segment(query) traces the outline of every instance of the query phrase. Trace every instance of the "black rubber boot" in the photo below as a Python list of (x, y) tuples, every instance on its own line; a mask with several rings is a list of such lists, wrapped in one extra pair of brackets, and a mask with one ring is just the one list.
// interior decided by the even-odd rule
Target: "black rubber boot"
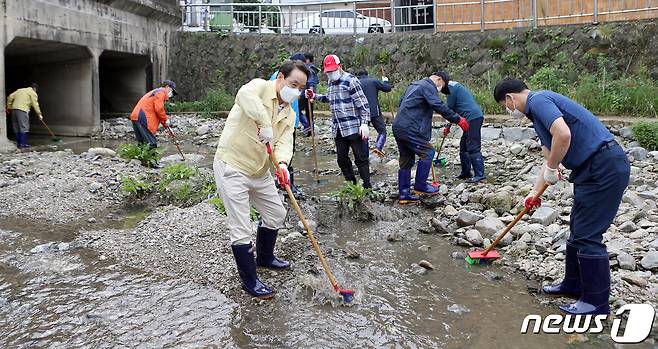
[(256, 252), (256, 260), (257, 266), (274, 269), (286, 269), (290, 267), (289, 262), (278, 259), (274, 255), (274, 249), (278, 233), (278, 230), (269, 229), (261, 226), (257, 229)]
[(567, 242), (566, 246), (565, 269), (565, 274), (564, 279), (559, 284), (544, 286), (542, 291), (546, 294), (553, 296), (569, 297), (570, 298), (579, 299), (582, 291), (582, 286), (580, 278), (580, 272), (577, 253), (577, 249), (569, 243)]
[(580, 267), (580, 273), (582, 284), (582, 294), (580, 298), (576, 303), (560, 306), (559, 309), (568, 314), (575, 315), (609, 315), (610, 311), (609, 303), (610, 287), (610, 276), (609, 257), (607, 254), (603, 255), (590, 255), (578, 254), (578, 259)]
[(484, 172), (484, 160), (480, 151), (475, 153), (468, 153), (470, 161), (474, 170), (475, 175), (466, 182), (470, 183), (478, 183), (486, 179)]
[(252, 243), (248, 244), (236, 245), (232, 245), (232, 250), (240, 277), (242, 281), (242, 287), (246, 292), (255, 297), (262, 298), (271, 298), (275, 294), (273, 290), (264, 284), (257, 278), (256, 265), (252, 250)]

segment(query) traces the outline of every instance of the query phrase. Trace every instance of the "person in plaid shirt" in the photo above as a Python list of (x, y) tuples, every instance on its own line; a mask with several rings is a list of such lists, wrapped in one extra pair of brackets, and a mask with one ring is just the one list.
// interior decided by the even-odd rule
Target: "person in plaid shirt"
[(335, 140), (337, 156), (337, 162), (346, 180), (356, 184), (356, 178), (353, 171), (352, 161), (349, 157), (349, 149), (351, 148), (354, 155), (356, 165), (363, 183), (363, 188), (371, 188), (369, 165), (369, 157), (367, 144), (369, 135), (368, 123), (370, 119), (370, 110), (367, 99), (362, 89), (359, 79), (352, 75), (343, 71), (339, 59), (336, 55), (327, 55), (324, 60), (324, 71), (329, 77), (328, 95), (315, 94), (311, 89), (306, 89), (306, 95), (309, 100), (317, 100), (325, 103), (329, 103), (332, 115), (332, 134)]

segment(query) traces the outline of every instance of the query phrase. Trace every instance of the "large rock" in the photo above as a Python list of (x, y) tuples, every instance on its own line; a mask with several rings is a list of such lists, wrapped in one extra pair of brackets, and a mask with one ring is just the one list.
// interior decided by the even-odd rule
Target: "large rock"
[(513, 142), (517, 142), (528, 139), (534, 139), (536, 136), (534, 129), (526, 127), (505, 127), (502, 131), (502, 135), (505, 140)]
[(500, 215), (511, 210), (513, 206), (513, 201), (511, 193), (505, 190), (501, 190), (492, 194), (488, 194), (484, 196), (483, 203), (487, 209), (493, 209), (496, 213)]
[(633, 133), (631, 128), (629, 127), (622, 127), (620, 131), (620, 136), (625, 139), (633, 139)]
[[(508, 246), (513, 243), (513, 238), (512, 234), (508, 232), (501, 240), (498, 245), (499, 247), (503, 247)], [(492, 241), (493, 240), (497, 239), (501, 232), (503, 231), (501, 231), (493, 235), (492, 237)]]
[(209, 133), (210, 129), (211, 128), (207, 125), (202, 125), (196, 129), (196, 134), (199, 135), (204, 135), (208, 133)]
[(617, 256), (617, 260), (621, 269), (633, 271), (636, 269), (636, 262), (633, 256), (625, 252), (620, 252)]
[(478, 221), (475, 225), (475, 229), (481, 233), (485, 237), (491, 238), (497, 233), (504, 229), (505, 225), (500, 219), (493, 217), (485, 217)]
[(639, 161), (643, 161), (647, 159), (647, 150), (641, 147), (632, 147), (634, 148), (630, 148), (627, 150), (629, 155), (633, 156), (634, 159)]
[(500, 138), (502, 131), (500, 128), (486, 127), (485, 127), (481, 129), (481, 138), (484, 140), (495, 140)]
[(645, 254), (641, 261), (641, 264), (644, 269), (650, 270), (658, 268), (658, 251), (654, 250), (651, 250)]
[(484, 217), (480, 214), (475, 213), (465, 210), (463, 210), (458, 213), (456, 220), (457, 224), (461, 227), (473, 225)]
[[(175, 154), (168, 156), (164, 157), (158, 162), (163, 166), (165, 165), (183, 162), (183, 160), (180, 154)], [(204, 156), (200, 154), (185, 154), (185, 162), (189, 164), (197, 164), (203, 161)]]
[(468, 241), (475, 246), (480, 246), (482, 245), (484, 240), (483, 239), (479, 231), (474, 229), (470, 229), (472, 230), (469, 230), (465, 233), (467, 242)]
[(112, 157), (116, 156), (116, 152), (114, 150), (106, 148), (89, 148), (87, 152), (92, 155), (94, 156), (96, 155)]
[(430, 221), (430, 224), (438, 234), (450, 234), (451, 232), (448, 228), (446, 224), (440, 220), (436, 218), (432, 218)]
[(628, 221), (624, 223), (618, 228), (618, 229), (623, 232), (632, 232), (636, 230), (636, 226), (632, 221)]
[(538, 223), (547, 226), (553, 223), (557, 219), (559, 212), (548, 206), (542, 206), (535, 211), (531, 217), (531, 223)]
[(527, 149), (524, 145), (518, 143), (514, 143), (509, 149), (510, 153), (517, 156), (522, 156), (526, 155), (528, 150)]

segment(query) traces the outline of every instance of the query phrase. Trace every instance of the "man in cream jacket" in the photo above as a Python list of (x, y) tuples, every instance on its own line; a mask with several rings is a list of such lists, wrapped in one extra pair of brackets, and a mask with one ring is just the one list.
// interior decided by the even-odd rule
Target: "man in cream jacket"
[[(269, 170), (270, 164), (265, 144), (269, 143), (279, 162), (280, 171), (275, 175), (281, 186), (289, 185), (289, 175), (287, 166), (293, 154), (293, 138), (295, 115), (290, 105), (299, 97), (305, 86), (310, 73), (304, 64), (300, 62), (288, 61), (280, 67), (276, 80), (270, 81), (255, 79), (240, 88), (236, 96), (235, 103), (230, 112), (220, 139), (214, 161), (214, 174), (219, 193), (223, 201), (226, 211), (232, 249), (244, 290), (254, 297), (269, 298), (273, 296), (273, 290), (259, 280), (256, 271), (256, 266), (275, 269), (285, 269), (289, 267), (289, 263), (274, 257), (274, 248), (279, 228), (283, 226), (286, 213)], [(256, 235), (256, 258), (254, 258), (252, 240), (252, 225), (250, 219), (250, 201), (262, 217)]]

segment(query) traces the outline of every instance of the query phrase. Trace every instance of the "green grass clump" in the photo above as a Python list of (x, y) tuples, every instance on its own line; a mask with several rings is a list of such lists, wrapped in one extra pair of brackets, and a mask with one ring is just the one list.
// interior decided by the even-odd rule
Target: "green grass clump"
[(349, 181), (346, 181), (343, 186), (330, 194), (330, 196), (337, 199), (341, 202), (347, 204), (348, 208), (352, 209), (357, 204), (363, 201), (363, 200), (368, 194), (372, 192), (371, 188), (366, 189), (360, 184), (355, 184)]
[(143, 166), (150, 167), (154, 167), (160, 159), (162, 154), (163, 150), (159, 148), (152, 148), (147, 144), (138, 144), (131, 143), (127, 144), (120, 144), (117, 150), (117, 154), (122, 158), (131, 160), (134, 159), (139, 160)]
[(640, 144), (643, 147), (649, 151), (658, 151), (658, 122), (644, 122), (639, 122), (632, 125), (632, 130), (635, 138)]
[(231, 109), (234, 103), (235, 96), (220, 88), (215, 88), (208, 90), (205, 98), (197, 101), (168, 102), (165, 109), (169, 112), (198, 112), (202, 113), (207, 117), (212, 117), (214, 112), (227, 111)]
[(127, 176), (121, 176), (121, 190), (126, 196), (142, 199), (148, 195), (153, 189), (153, 185), (140, 178), (138, 178)]

